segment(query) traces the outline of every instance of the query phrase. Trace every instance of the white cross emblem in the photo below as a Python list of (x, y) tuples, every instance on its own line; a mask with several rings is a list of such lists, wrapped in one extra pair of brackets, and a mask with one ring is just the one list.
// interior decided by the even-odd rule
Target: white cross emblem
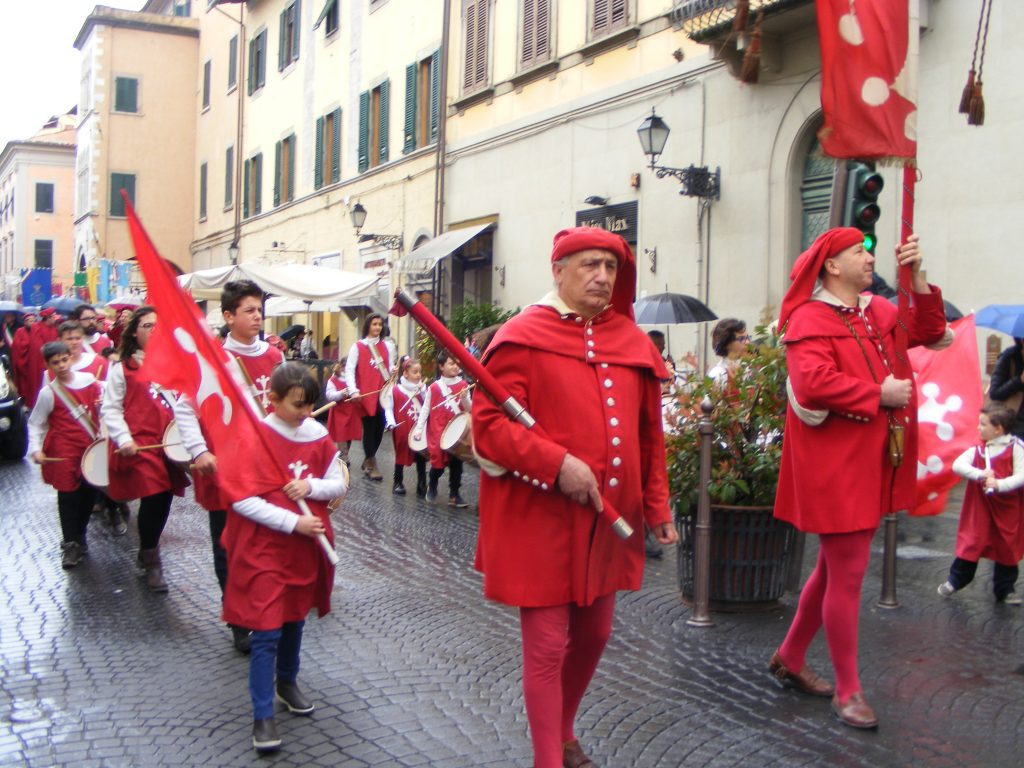
[(948, 442), (954, 438), (954, 426), (945, 421), (946, 415), (951, 412), (957, 412), (963, 407), (963, 399), (955, 394), (949, 395), (943, 403), (939, 403), (940, 387), (936, 382), (926, 382), (919, 388), (925, 399), (918, 405), (918, 418), (919, 424), (930, 423), (935, 425), (935, 432), (937, 437), (944, 442)]
[(292, 471), (295, 479), (301, 479), (302, 475), (309, 467), (300, 460), (297, 460), (287, 465)]
[(266, 375), (262, 375), (254, 380), (256, 394), (264, 408), (269, 407), (268, 384), (270, 377)]
[(223, 392), (216, 372), (202, 355), (197, 354), (198, 350), (194, 338), (184, 329), (179, 327), (174, 329), (173, 335), (175, 339), (184, 350), (195, 357), (198, 363), (200, 371), (200, 383), (196, 395), (197, 406), (201, 409), (204, 402), (211, 396), (217, 396), (221, 399), (223, 424), (227, 425), (231, 422), (232, 410), (232, 404), (229, 398)]

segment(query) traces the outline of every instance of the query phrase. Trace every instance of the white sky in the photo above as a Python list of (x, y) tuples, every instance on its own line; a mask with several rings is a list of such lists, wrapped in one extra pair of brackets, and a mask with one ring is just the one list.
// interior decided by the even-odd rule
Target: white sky
[(81, 63), (80, 54), (72, 45), (88, 14), (97, 4), (138, 11), (145, 0), (0, 0), (0, 104), (0, 151), (9, 141), (27, 139), (37, 132), (51, 116), (66, 113), (79, 99)]

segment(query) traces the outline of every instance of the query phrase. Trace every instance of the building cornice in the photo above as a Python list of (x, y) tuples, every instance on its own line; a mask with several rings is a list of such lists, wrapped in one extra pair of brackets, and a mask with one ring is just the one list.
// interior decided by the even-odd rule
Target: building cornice
[(199, 37), (199, 24), (197, 19), (120, 10), (97, 5), (91, 14), (87, 17), (74, 42), (75, 48), (80, 51), (96, 26), (104, 26), (163, 34)]
[(0, 154), (0, 176), (4, 175), (8, 165), (15, 160), (20, 152), (58, 156), (67, 156), (70, 160), (70, 166), (74, 165), (76, 150), (76, 146), (72, 144), (56, 143), (26, 140), (8, 142)]

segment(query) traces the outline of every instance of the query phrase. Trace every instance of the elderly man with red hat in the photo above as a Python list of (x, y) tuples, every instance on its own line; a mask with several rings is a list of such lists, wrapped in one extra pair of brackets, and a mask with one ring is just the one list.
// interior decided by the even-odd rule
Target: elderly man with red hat
[[(779, 683), (810, 695), (832, 697), (832, 711), (845, 725), (867, 729), (877, 728), (878, 719), (863, 695), (858, 674), (857, 654), (860, 595), (874, 534), (883, 515), (913, 506), (916, 474), (916, 398), (912, 380), (895, 378), (897, 310), (887, 299), (863, 293), (871, 284), (875, 257), (864, 248), (863, 233), (854, 228), (835, 228), (823, 234), (797, 259), (790, 276), (792, 283), (783, 300), (779, 320), (786, 351), (789, 401), (775, 515), (802, 530), (820, 535), (818, 562), (803, 589), (788, 635), (769, 662), (769, 669)], [(911, 312), (907, 327), (909, 345), (945, 346), (950, 342), (940, 291), (924, 280), (916, 234), (897, 249), (897, 263), (912, 270)], [(835, 687), (815, 674), (804, 662), (808, 646), (823, 625), (836, 679)]]
[(537, 768), (595, 766), (580, 748), (573, 729), (576, 712), (610, 636), (616, 591), (640, 588), (644, 563), (643, 533), (622, 541), (596, 512), (609, 504), (639, 533), (646, 522), (663, 545), (678, 540), (670, 514), (660, 407), (660, 380), (669, 376), (658, 351), (634, 321), (632, 311), (636, 280), (635, 258), (622, 237), (594, 228), (578, 227), (557, 233), (551, 258), (555, 290), (503, 325), (488, 347), (483, 362), (535, 418), (543, 434), (512, 421), (487, 397), (474, 398), (474, 445), (481, 458), (508, 469), (502, 476), (483, 475), (480, 487), (480, 524), (475, 566), (483, 572), (485, 597), (520, 609), (524, 697)]

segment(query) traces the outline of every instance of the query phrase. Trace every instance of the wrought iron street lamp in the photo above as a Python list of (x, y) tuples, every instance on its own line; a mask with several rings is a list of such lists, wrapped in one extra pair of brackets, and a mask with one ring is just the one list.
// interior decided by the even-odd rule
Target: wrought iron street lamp
[(351, 209), (350, 214), (351, 221), (357, 236), (361, 240), (372, 239), (374, 244), (390, 249), (401, 251), (403, 244), (403, 240), (402, 235), (394, 235), (372, 234), (361, 235), (360, 231), (365, 223), (368, 212), (358, 201)]
[(637, 131), (643, 152), (650, 157), (650, 167), (659, 179), (669, 176), (678, 179), (682, 186), (680, 195), (716, 200), (720, 199), (720, 168), (716, 168), (713, 172), (706, 166), (691, 166), (684, 168), (676, 168), (656, 165), (658, 157), (662, 154), (669, 136), (670, 128), (652, 109), (651, 115), (645, 119)]
[(228, 255), (230, 264), (234, 265), (238, 263), (238, 259), (240, 251), (240, 249), (237, 241), (232, 241), (228, 248)]

